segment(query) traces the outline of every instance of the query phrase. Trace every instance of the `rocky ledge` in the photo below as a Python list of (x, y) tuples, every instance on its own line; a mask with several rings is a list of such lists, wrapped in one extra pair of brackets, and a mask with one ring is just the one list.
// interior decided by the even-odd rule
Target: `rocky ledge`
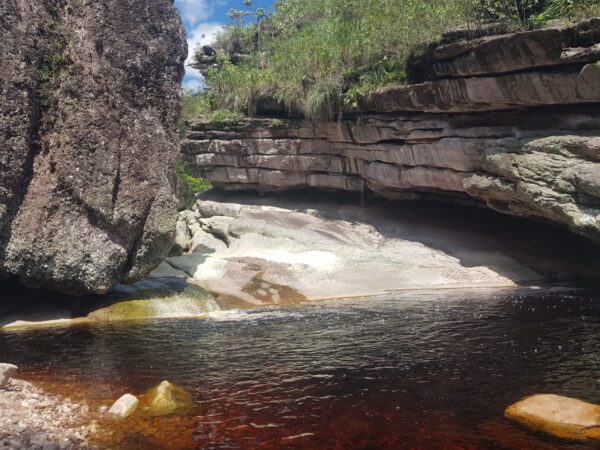
[(494, 213), (481, 209), (431, 203), (391, 205), (382, 199), (362, 208), (357, 197), (305, 192), (257, 195), (237, 193), (209, 192), (202, 195), (192, 211), (181, 211), (177, 225), (177, 244), (170, 257), (152, 273), (156, 276), (171, 276), (187, 278), (213, 294), (221, 308), (293, 303), (330, 298), (384, 295), (398, 290), (498, 288), (583, 277), (596, 278), (600, 272), (596, 251), (585, 239), (551, 227), (545, 227), (510, 217), (499, 217)]
[(305, 121), (260, 118), (217, 124), (199, 120), (193, 122), (181, 150), (184, 159), (196, 175), (206, 177), (218, 187), (229, 190), (252, 189), (261, 191), (308, 187), (378, 194), (391, 199), (424, 198), (471, 204), (482, 204), (500, 212), (565, 226), (574, 232), (600, 242), (600, 69), (596, 63), (600, 50), (600, 19), (592, 19), (574, 27), (492, 36), (432, 46), (421, 62), (426, 83), (388, 88), (373, 93), (363, 106), (363, 113), (354, 113), (337, 122), (313, 123)]
[(176, 126), (180, 110), (181, 81), (186, 50), (185, 36), (173, 0), (101, 0), (92, 2), (81, 0), (6, 0), (0, 7), (0, 172), (0, 278), (16, 278), (27, 286), (54, 289), (74, 294), (106, 291), (119, 282), (138, 279), (159, 263), (172, 245), (177, 203), (173, 190), (175, 162), (178, 146)]

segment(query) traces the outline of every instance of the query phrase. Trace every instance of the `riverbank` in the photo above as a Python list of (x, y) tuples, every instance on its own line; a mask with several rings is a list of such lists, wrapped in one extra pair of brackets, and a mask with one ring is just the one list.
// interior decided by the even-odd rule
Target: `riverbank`
[(86, 444), (86, 438), (91, 430), (89, 425), (83, 424), (90, 421), (90, 410), (86, 404), (74, 403), (71, 399), (47, 394), (41, 389), (26, 381), (18, 379), (10, 379), (5, 387), (0, 389), (0, 450), (54, 450), (91, 449), (95, 448)]
[(235, 307), (298, 303), (334, 298), (379, 296), (407, 290), (505, 288), (589, 279), (597, 279), (600, 268), (595, 247), (586, 240), (558, 228), (501, 215), (487, 209), (431, 202), (413, 202), (395, 203), (370, 198), (362, 207), (358, 196), (330, 195), (308, 191), (262, 194), (209, 191), (200, 195), (193, 210), (180, 213), (177, 229), (177, 243), (170, 256), (152, 275), (186, 278), (214, 295), (222, 305), (229, 300)]

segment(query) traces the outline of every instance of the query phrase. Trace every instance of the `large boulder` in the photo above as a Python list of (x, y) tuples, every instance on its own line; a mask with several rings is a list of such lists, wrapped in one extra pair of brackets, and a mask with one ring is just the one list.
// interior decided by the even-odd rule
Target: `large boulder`
[(176, 122), (180, 111), (181, 81), (186, 50), (185, 35), (172, 0), (100, 0), (92, 2), (81, 0), (34, 0), (26, 2), (6, 0), (0, 7), (0, 134), (0, 278), (16, 278), (27, 286), (54, 289), (76, 294), (106, 291), (117, 283), (136, 280), (157, 265), (171, 247), (177, 209), (173, 177), (177, 148)]

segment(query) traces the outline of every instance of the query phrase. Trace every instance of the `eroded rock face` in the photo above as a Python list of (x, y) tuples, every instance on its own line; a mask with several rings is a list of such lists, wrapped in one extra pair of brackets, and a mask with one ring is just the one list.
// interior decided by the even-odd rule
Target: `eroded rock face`
[(386, 88), (374, 93), (363, 106), (363, 113), (337, 122), (315, 124), (298, 120), (253, 119), (237, 123), (211, 124), (199, 120), (191, 124), (191, 130), (182, 146), (183, 157), (194, 171), (224, 189), (276, 190), (304, 187), (375, 193), (391, 199), (432, 198), (471, 203), (479, 202), (504, 213), (565, 225), (574, 232), (600, 242), (600, 68), (596, 62), (600, 46), (600, 19), (593, 19), (573, 27), (478, 38), (472, 41), (462, 41), (431, 48), (426, 72), (430, 80), (420, 84)]
[(176, 122), (180, 108), (180, 87), (186, 50), (185, 38), (177, 12), (170, 0), (136, 0), (128, 1), (38, 0), (27, 2), (7, 0), (0, 7), (0, 85), (3, 99), (0, 110), (0, 277), (15, 277), (28, 286), (55, 289), (72, 293), (104, 292), (119, 282), (135, 280), (156, 266), (171, 246), (177, 208), (172, 178), (177, 150)]

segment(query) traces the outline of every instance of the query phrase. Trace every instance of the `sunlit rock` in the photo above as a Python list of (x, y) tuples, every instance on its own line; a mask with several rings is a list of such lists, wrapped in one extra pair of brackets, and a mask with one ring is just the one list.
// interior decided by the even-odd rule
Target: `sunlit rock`
[(18, 371), (18, 367), (14, 365), (5, 363), (0, 363), (0, 388), (4, 388), (7, 384), (12, 376)]
[[(30, 328), (60, 327), (96, 323), (116, 322), (149, 319), (192, 317), (201, 317), (219, 308), (211, 294), (197, 286), (189, 284), (184, 280), (172, 278), (153, 278), (130, 285), (119, 285), (106, 295), (86, 298), (84, 302), (77, 298), (54, 294), (52, 306), (45, 301), (42, 294), (24, 290), (18, 290), (8, 295), (20, 301), (13, 303), (5, 316), (0, 308), (0, 330), (8, 330)], [(43, 297), (37, 300), (39, 294)]]
[(126, 418), (132, 415), (137, 409), (139, 405), (139, 400), (133, 395), (129, 394), (125, 394), (117, 400), (110, 408), (108, 411), (109, 414), (112, 414), (119, 418)]
[(533, 234), (523, 222), (493, 213), (453, 205), (425, 204), (390, 204), (382, 201), (361, 207), (358, 198), (325, 197), (321, 194), (284, 195), (270, 194), (258, 195), (213, 192), (200, 195), (192, 214), (180, 215), (180, 229), (187, 228), (192, 241), (205, 242), (214, 239), (221, 243), (220, 248), (201, 244), (181, 255), (167, 258), (164, 264), (184, 272), (197, 284), (213, 294), (220, 305), (235, 307), (291, 304), (330, 298), (383, 295), (395, 290), (488, 287), (502, 287), (543, 282), (551, 274), (561, 278), (572, 278), (573, 274), (593, 278), (600, 274), (600, 263), (593, 248), (583, 239), (553, 229), (537, 228)]
[(401, 84), (382, 87), (364, 96), (359, 115), (348, 114), (334, 121), (285, 120), (264, 118), (243, 119), (226, 123), (212, 123), (201, 118), (191, 122), (189, 132), (181, 145), (182, 158), (194, 174), (209, 179), (215, 187), (230, 190), (286, 190), (302, 188), (350, 191), (368, 197), (373, 194), (395, 200), (431, 199), (474, 204), (478, 202), (501, 213), (558, 224), (600, 243), (600, 177), (599, 144), (600, 114), (596, 106), (600, 100), (600, 22), (597, 17), (573, 26), (466, 39), (467, 35), (446, 35), (440, 44), (431, 44), (418, 62), (423, 78), (410, 85)]
[(159, 384), (146, 392), (143, 397), (144, 405), (144, 413), (151, 416), (161, 416), (175, 414), (185, 414), (193, 409), (194, 405), (191, 394), (182, 388), (172, 384), (168, 381), (164, 380)]
[(526, 398), (508, 407), (504, 413), (507, 418), (517, 422), (532, 430), (546, 433), (560, 438), (577, 440), (600, 439), (600, 406), (576, 399), (550, 394), (538, 394)]

